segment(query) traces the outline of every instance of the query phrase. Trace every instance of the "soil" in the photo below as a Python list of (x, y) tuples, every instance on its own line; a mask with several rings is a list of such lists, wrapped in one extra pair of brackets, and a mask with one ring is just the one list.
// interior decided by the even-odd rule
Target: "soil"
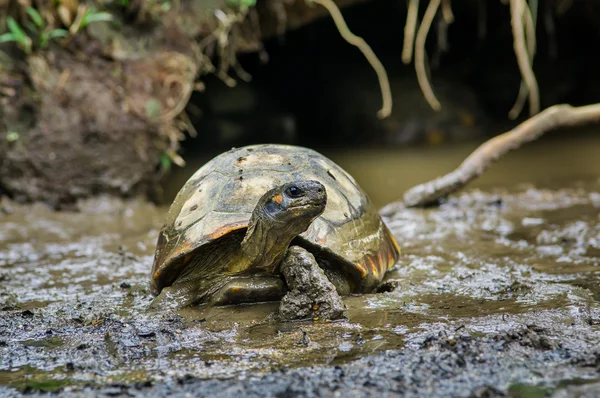
[[(119, 23), (94, 23), (69, 42), (54, 42), (47, 48), (25, 55), (9, 44), (1, 47), (8, 56), (0, 59), (0, 152), (0, 192), (19, 202), (44, 201), (59, 209), (72, 206), (77, 199), (103, 194), (125, 197), (140, 195), (155, 201), (161, 201), (160, 177), (169, 169), (172, 162), (183, 163), (175, 154), (187, 128), (193, 134), (181, 112), (189, 100), (196, 79), (221, 68), (224, 63), (235, 69), (235, 62), (230, 58), (218, 60), (220, 55), (262, 51), (261, 40), (283, 33), (286, 28), (294, 29), (326, 14), (323, 7), (292, 4), (286, 0), (274, 0), (263, 2), (229, 32), (224, 32), (215, 15), (216, 10), (228, 10), (225, 0), (182, 2), (167, 8), (152, 3), (132, 1), (127, 9), (112, 6), (108, 10)], [(228, 39), (223, 49), (217, 38), (225, 34)], [(227, 80), (240, 79), (226, 68)], [(340, 6), (356, 3), (360, 0), (340, 0)]]
[[(155, 58), (136, 61), (112, 61), (100, 59), (81, 61), (66, 53), (58, 53), (49, 61), (40, 57), (30, 58), (31, 77), (35, 83), (38, 102), (18, 107), (6, 106), (4, 122), (7, 130), (19, 134), (15, 141), (0, 140), (0, 186), (17, 201), (46, 201), (58, 207), (71, 204), (78, 198), (104, 193), (125, 196), (137, 194), (150, 195), (156, 189), (161, 153), (167, 146), (167, 138), (161, 132), (161, 125), (145, 114), (144, 104), (151, 103), (160, 93), (158, 85), (161, 81), (157, 76), (169, 74), (184, 75), (186, 64), (173, 66), (169, 62), (169, 54), (156, 54)], [(22, 126), (25, 118), (29, 119), (30, 126)], [(164, 98), (170, 98), (173, 94), (165, 93)]]

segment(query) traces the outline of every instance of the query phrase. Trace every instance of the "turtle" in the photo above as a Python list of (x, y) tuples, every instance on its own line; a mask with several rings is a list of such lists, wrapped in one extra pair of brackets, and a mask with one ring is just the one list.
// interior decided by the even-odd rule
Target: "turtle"
[(286, 253), (309, 253), (341, 296), (374, 292), (385, 274), (398, 260), (400, 253), (398, 244), (366, 193), (352, 176), (331, 160), (313, 149), (293, 145), (273, 144), (256, 144), (226, 151), (207, 162), (194, 173), (179, 191), (170, 207), (164, 224), (159, 233), (150, 280), (152, 293), (156, 296), (151, 304), (152, 308), (179, 308), (195, 305), (223, 306), (236, 304), (278, 301), (286, 294), (287, 288), (280, 271), (282, 261), (293, 261), (293, 256), (286, 257)]

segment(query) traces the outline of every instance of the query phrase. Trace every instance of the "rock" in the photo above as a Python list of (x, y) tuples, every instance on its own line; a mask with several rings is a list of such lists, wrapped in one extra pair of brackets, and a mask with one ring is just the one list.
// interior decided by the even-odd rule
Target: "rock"
[(287, 283), (289, 291), (280, 302), (279, 315), (282, 320), (294, 320), (310, 318), (316, 318), (326, 320), (334, 320), (344, 318), (347, 308), (334, 286), (325, 275), (323, 271), (318, 265), (313, 255), (304, 249), (295, 246), (290, 248), (283, 262), (281, 271)]

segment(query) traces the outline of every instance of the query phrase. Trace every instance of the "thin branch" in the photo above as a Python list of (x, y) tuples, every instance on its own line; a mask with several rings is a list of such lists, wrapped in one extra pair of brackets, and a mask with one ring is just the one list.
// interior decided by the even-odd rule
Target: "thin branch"
[(535, 140), (547, 132), (558, 128), (571, 127), (600, 122), (600, 104), (596, 104), (579, 107), (575, 107), (565, 104), (550, 107), (507, 132), (493, 138), (480, 145), (472, 154), (465, 159), (457, 169), (443, 176), (426, 183), (416, 186), (407, 191), (404, 196), (404, 206), (409, 207), (423, 207), (435, 203), (462, 188), (489, 168), (492, 163), (508, 152), (515, 149), (528, 142)]
[(439, 111), (442, 108), (434, 93), (428, 78), (425, 63), (425, 44), (428, 33), (434, 18), (440, 5), (440, 0), (431, 0), (427, 8), (416, 37), (415, 46), (415, 67), (418, 81), (425, 98), (433, 110)]
[(389, 116), (392, 110), (392, 97), (388, 77), (385, 69), (370, 47), (362, 38), (355, 35), (350, 31), (337, 5), (331, 0), (308, 0), (319, 4), (326, 8), (332, 17), (342, 37), (350, 44), (354, 45), (362, 52), (377, 74), (381, 88), (383, 104), (381, 109), (378, 113), (378, 118), (383, 119)]

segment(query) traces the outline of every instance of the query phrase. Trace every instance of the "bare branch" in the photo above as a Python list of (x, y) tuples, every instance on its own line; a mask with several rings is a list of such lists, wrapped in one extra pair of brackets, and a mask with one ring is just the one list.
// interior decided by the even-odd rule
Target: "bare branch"
[(465, 159), (457, 169), (443, 176), (426, 183), (416, 186), (407, 191), (404, 196), (404, 203), (406, 207), (421, 207), (436, 203), (441, 199), (462, 188), (471, 181), (483, 173), (495, 161), (508, 152), (518, 148), (525, 143), (535, 140), (547, 132), (558, 128), (571, 127), (600, 122), (600, 104), (596, 104), (579, 107), (575, 107), (565, 104), (550, 107), (519, 125), (512, 130), (488, 140), (476, 149), (470, 156)]

